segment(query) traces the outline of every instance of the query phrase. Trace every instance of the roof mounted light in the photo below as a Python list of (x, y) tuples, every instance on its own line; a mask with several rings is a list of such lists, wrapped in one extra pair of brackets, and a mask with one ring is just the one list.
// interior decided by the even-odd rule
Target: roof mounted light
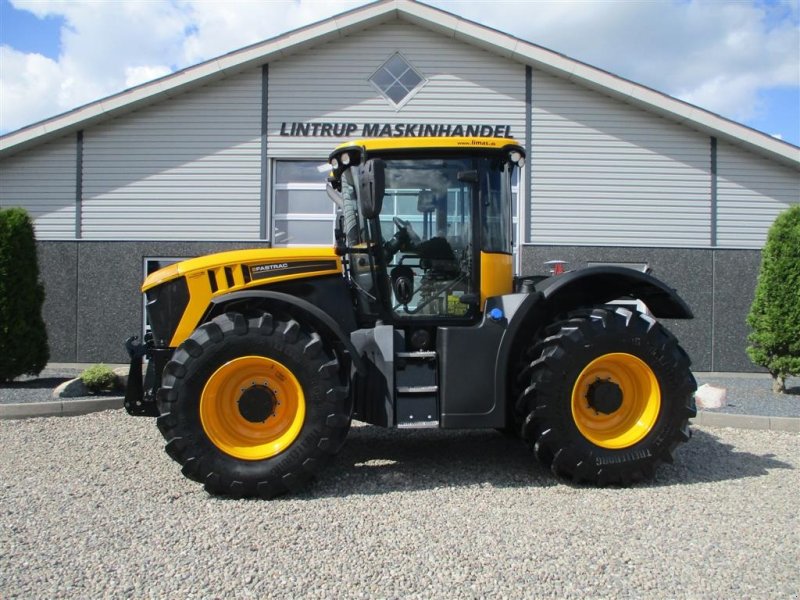
[(338, 170), (339, 166), (339, 162), (337, 158), (331, 158), (330, 163), (331, 169), (334, 171)]
[(350, 165), (351, 161), (351, 157), (349, 153), (343, 153), (341, 156), (341, 161), (344, 166), (346, 166)]
[(523, 155), (518, 151), (514, 150), (509, 153), (509, 160), (513, 163), (520, 167), (520, 168), (524, 166), (525, 162)]

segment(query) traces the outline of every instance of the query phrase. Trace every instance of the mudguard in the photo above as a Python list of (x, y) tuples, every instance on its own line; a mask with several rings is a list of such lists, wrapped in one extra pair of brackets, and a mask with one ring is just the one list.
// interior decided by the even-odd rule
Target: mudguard
[(545, 279), (536, 285), (536, 290), (541, 292), (545, 301), (560, 308), (566, 306), (566, 310), (583, 306), (603, 304), (621, 297), (628, 296), (641, 300), (646, 304), (656, 318), (693, 319), (692, 310), (674, 290), (658, 279), (645, 273), (624, 267), (606, 266), (597, 266), (568, 272), (562, 275)]
[[(510, 374), (517, 364), (512, 364), (523, 347), (529, 344), (539, 328), (545, 325), (558, 315), (583, 307), (596, 306), (624, 297), (630, 297), (643, 301), (656, 318), (691, 319), (693, 314), (689, 306), (675, 291), (662, 281), (648, 274), (624, 267), (608, 266), (597, 266), (572, 271), (542, 280), (536, 284), (533, 292), (528, 294), (517, 294), (491, 299), (486, 308), (487, 312), (495, 305), (503, 310), (507, 326), (500, 343), (495, 364), (495, 398), (508, 399)], [(498, 406), (506, 406), (505, 402), (498, 402)]]
[(315, 326), (333, 336), (340, 341), (349, 354), (356, 371), (365, 376), (367, 367), (363, 359), (351, 341), (349, 335), (329, 314), (310, 302), (287, 293), (260, 289), (228, 293), (212, 299), (207, 315), (204, 321), (220, 312), (221, 307), (232, 302), (256, 298), (267, 300), (297, 308), (308, 314), (314, 322)]

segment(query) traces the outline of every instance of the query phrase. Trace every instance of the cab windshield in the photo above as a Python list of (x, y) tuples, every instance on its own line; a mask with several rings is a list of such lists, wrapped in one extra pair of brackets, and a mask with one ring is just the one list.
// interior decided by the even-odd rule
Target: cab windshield
[(420, 241), (428, 241), (436, 237), (446, 241), (453, 251), (464, 250), (469, 244), (472, 234), (472, 211), (474, 184), (469, 178), (469, 174), (474, 171), (474, 160), (461, 158), (453, 159), (444, 158), (424, 160), (386, 160), (386, 192), (380, 219), (382, 238), (388, 241), (395, 233), (398, 226), (405, 226), (412, 238), (418, 237)]

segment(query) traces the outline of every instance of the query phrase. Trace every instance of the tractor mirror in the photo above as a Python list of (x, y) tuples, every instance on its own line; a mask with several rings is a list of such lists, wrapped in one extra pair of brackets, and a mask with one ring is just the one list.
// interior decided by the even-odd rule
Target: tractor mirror
[(385, 165), (383, 161), (379, 159), (370, 159), (360, 167), (359, 188), (359, 195), (362, 211), (365, 218), (372, 219), (379, 216), (382, 208), (382, 204), (385, 192)]

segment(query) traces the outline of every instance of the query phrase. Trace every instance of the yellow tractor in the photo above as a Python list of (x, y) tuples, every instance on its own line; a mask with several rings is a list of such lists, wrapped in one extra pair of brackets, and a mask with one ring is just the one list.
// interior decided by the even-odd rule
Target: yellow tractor
[[(169, 455), (181, 465), (184, 475), (203, 484), (208, 492), (239, 497), (273, 497), (299, 488), (312, 479), (345, 442), (352, 419), (389, 428), (492, 428), (521, 435), (539, 460), (560, 477), (577, 482), (624, 485), (651, 476), (660, 461), (671, 461), (674, 447), (689, 439), (688, 419), (695, 415), (693, 395), (696, 386), (687, 354), (656, 318), (693, 318), (690, 309), (670, 287), (646, 273), (614, 266), (582, 268), (553, 276), (513, 277), (512, 178), (524, 162), (524, 151), (513, 138), (368, 138), (339, 145), (331, 154), (327, 191), (337, 210), (333, 248), (275, 248), (226, 252), (183, 261), (148, 275), (143, 285), (151, 331), (141, 344), (134, 336), (126, 343), (132, 362), (125, 404), (130, 414), (155, 416)], [(645, 314), (611, 302), (625, 297), (645, 303)], [(143, 381), (142, 357), (150, 359)]]

